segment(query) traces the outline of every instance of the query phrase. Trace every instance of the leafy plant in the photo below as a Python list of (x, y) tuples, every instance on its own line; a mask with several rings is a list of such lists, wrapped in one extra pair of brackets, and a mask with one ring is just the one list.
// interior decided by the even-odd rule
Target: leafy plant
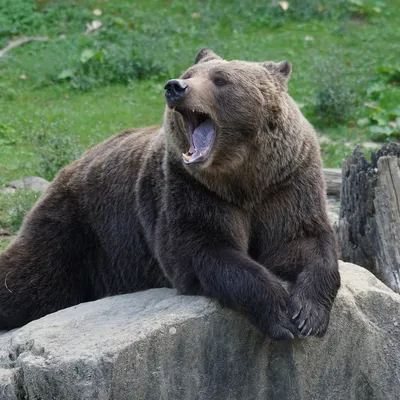
[(399, 106), (392, 110), (388, 111), (381, 107), (377, 106), (372, 109), (372, 110), (369, 116), (358, 120), (357, 122), (358, 126), (363, 127), (368, 126), (370, 132), (373, 139), (378, 141), (396, 139), (400, 139), (400, 106)]
[(400, 83), (400, 64), (398, 65), (388, 65), (382, 66), (377, 68), (377, 72), (378, 72), (385, 76), (387, 82), (390, 83), (397, 85), (396, 84)]
[[(385, 94), (398, 91), (397, 82), (400, 81), (400, 66), (396, 65), (384, 65), (386, 66), (376, 68), (379, 75), (367, 90), (367, 96), (371, 101), (365, 104), (368, 108), (367, 116), (358, 120), (356, 124), (360, 127), (368, 127), (373, 140), (382, 141), (400, 139), (400, 105), (391, 110), (381, 104), (385, 101)], [(396, 97), (398, 98), (398, 92)]]

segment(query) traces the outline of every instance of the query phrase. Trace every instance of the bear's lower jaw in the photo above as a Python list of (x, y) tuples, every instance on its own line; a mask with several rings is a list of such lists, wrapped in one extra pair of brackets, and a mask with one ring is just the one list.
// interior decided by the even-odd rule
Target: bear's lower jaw
[(210, 155), (215, 141), (216, 133), (215, 127), (210, 117), (205, 113), (187, 109), (175, 109), (181, 114), (187, 128), (190, 142), (190, 147), (188, 152), (182, 155), (183, 162), (186, 164), (200, 163), (206, 161)]
[(190, 137), (191, 143), (189, 151), (183, 155), (183, 160), (185, 164), (189, 164), (202, 162), (208, 159), (211, 153), (212, 149), (215, 139), (215, 128), (211, 120), (208, 118), (194, 129), (190, 129)]

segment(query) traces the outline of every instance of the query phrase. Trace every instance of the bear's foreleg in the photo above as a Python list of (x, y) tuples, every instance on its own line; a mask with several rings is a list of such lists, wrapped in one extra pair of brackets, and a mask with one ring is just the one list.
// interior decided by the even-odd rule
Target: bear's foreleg
[[(180, 293), (184, 294), (201, 295), (216, 299), (224, 306), (243, 312), (263, 333), (274, 339), (291, 339), (299, 333), (296, 326), (291, 322), (287, 312), (288, 293), (275, 276), (242, 252), (231, 248), (224, 248), (210, 242), (209, 246), (203, 246), (190, 254), (183, 254), (182, 249), (170, 248), (162, 251), (163, 256), (162, 267)], [(198, 243), (198, 239), (193, 239), (193, 243)], [(208, 239), (204, 239), (205, 244)]]
[(312, 335), (321, 336), (327, 331), (331, 309), (338, 290), (340, 286), (340, 277), (338, 267), (338, 259), (335, 239), (332, 232), (325, 232), (316, 237), (303, 237), (284, 244), (277, 250), (264, 257), (260, 262), (277, 275), (292, 282), (288, 311), (291, 318), (298, 328), (302, 336), (308, 336)]

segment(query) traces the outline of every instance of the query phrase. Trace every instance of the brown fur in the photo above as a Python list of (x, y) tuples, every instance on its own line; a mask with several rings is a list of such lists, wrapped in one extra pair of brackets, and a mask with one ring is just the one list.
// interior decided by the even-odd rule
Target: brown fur
[[(227, 62), (205, 48), (196, 56), (196, 63), (182, 77), (189, 87), (182, 107), (209, 115), (216, 127), (216, 139), (210, 157), (203, 163), (184, 165), (181, 154), (187, 152), (191, 142), (181, 113), (166, 107), (163, 126), (122, 132), (89, 151), (79, 160), (62, 170), (38, 203), (26, 218), (16, 241), (0, 257), (0, 281), (6, 283), (0, 287), (0, 328), (13, 328), (61, 308), (106, 296), (163, 286), (174, 287), (182, 294), (198, 294), (218, 299), (222, 304), (245, 313), (258, 328), (272, 338), (285, 339), (298, 335), (324, 334), (328, 325), (330, 310), (340, 284), (335, 239), (325, 211), (325, 189), (316, 134), (286, 91), (291, 68), (289, 62), (271, 63)], [(291, 282), (290, 292), (284, 289), (279, 279)]]

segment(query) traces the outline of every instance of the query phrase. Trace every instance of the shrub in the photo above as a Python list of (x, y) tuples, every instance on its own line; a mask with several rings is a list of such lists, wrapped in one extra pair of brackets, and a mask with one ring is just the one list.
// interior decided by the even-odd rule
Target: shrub
[(126, 84), (133, 80), (137, 79), (156, 78), (165, 73), (160, 62), (156, 58), (157, 53), (148, 50), (152, 45), (151, 40), (144, 37), (139, 38), (137, 34), (131, 33), (128, 37), (118, 42), (111, 42), (102, 40), (88, 41), (80, 45), (76, 50), (75, 59), (75, 63), (59, 72), (55, 79), (59, 81), (68, 81), (72, 87), (79, 90), (88, 90), (94, 87), (112, 83), (121, 83)]
[(0, 37), (14, 35), (25, 30), (27, 26), (31, 26), (34, 21), (39, 16), (34, 12), (35, 6), (35, 2), (32, 0), (2, 0), (0, 3)]
[(79, 141), (75, 138), (70, 136), (64, 132), (57, 131), (57, 122), (46, 124), (38, 131), (32, 131), (26, 135), (27, 139), (34, 146), (34, 150), (37, 154), (39, 160), (38, 164), (37, 173), (41, 176), (48, 180), (52, 180), (61, 168), (69, 164), (80, 157), (83, 152), (83, 148)]
[(340, 56), (335, 55), (325, 60), (317, 63), (314, 82), (316, 90), (315, 100), (313, 108), (313, 112), (319, 119), (319, 123), (326, 126), (348, 122), (350, 118), (354, 118), (357, 114), (361, 96), (359, 88), (363, 86), (360, 78), (356, 78), (353, 72), (350, 68), (344, 69), (346, 67), (344, 62)]

